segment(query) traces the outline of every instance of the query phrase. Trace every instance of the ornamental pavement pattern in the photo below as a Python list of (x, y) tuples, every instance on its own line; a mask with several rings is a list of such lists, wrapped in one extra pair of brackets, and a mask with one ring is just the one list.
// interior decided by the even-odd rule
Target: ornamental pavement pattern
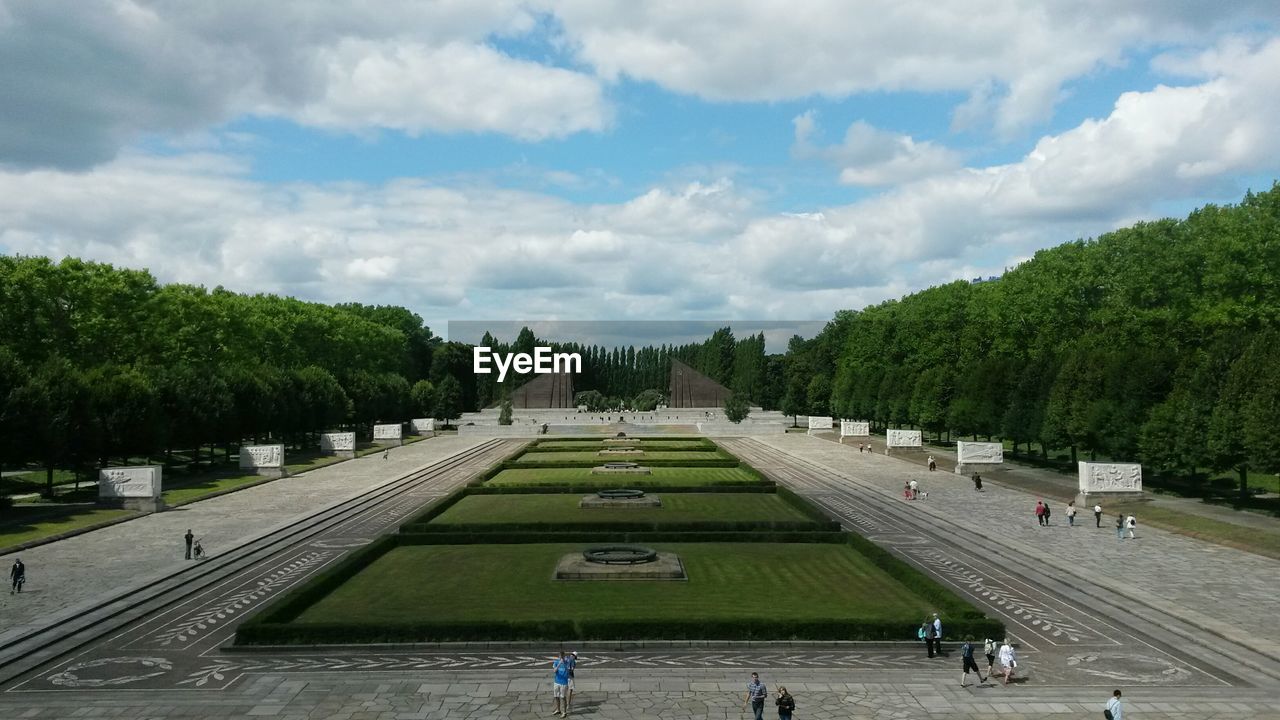
[[(765, 646), (650, 643), (633, 649), (582, 643), (583, 665), (573, 714), (597, 718), (740, 718), (744, 673), (758, 669), (770, 685), (785, 684), (798, 697), (800, 718), (1057, 717), (1096, 715), (1113, 686), (1124, 687), (1130, 715), (1145, 718), (1280, 718), (1280, 666), (1267, 652), (1265, 632), (1250, 644), (1196, 629), (1205, 605), (1181, 606), (1188, 592), (1136, 602), (1127, 594), (1117, 599), (1110, 584), (1138, 580), (1106, 565), (1115, 552), (1147, 552), (1149, 561), (1190, 567), (1236, 560), (1175, 545), (1146, 530), (1143, 544), (1117, 544), (1112, 533), (1080, 533), (1088, 555), (1056, 545), (1048, 532), (1021, 547), (1027, 496), (1011, 490), (965, 495), (959, 478), (939, 479), (890, 458), (859, 454), (817, 439), (791, 436), (767, 441), (731, 440), (724, 443), (770, 476), (813, 499), (849, 527), (869, 537), (1005, 621), (1019, 647), (1025, 677), (1007, 687), (991, 682), (959, 688), (959, 661), (953, 647), (943, 658), (927, 659), (915, 643), (770, 644)], [(462, 447), (450, 456), (414, 469), (349, 502), (317, 512), (272, 536), (238, 546), (203, 576), (125, 607), (62, 645), (53, 644), (28, 658), (30, 669), (11, 678), (0, 695), (0, 717), (256, 717), (412, 720), (431, 718), (528, 718), (547, 715), (548, 647), (465, 645), (357, 651), (347, 648), (241, 651), (226, 647), (240, 618), (398, 523), (422, 505), (466, 482), (519, 443), (496, 441)], [(896, 497), (905, 476), (914, 473), (931, 493), (927, 504), (906, 503)], [(1081, 575), (1103, 578), (1103, 590), (1079, 579)], [(1277, 584), (1260, 581), (1250, 592)]]

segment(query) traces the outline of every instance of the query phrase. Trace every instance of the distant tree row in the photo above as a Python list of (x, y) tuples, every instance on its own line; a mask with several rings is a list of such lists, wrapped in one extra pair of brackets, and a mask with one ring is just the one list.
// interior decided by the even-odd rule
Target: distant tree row
[(159, 457), (172, 451), (234, 446), (247, 439), (302, 445), (314, 443), (317, 432), (345, 426), (364, 433), (375, 421), (398, 421), (427, 413), (456, 418), (464, 407), (464, 381), (472, 386), (469, 348), (461, 379), (454, 375), (459, 349), (440, 342), (415, 314), (401, 307), (352, 305), (329, 306), (270, 295), (246, 295), (179, 284), (160, 286), (149, 273), (72, 259), (56, 263), (44, 258), (0, 256), (0, 465), (38, 464), (52, 468), (87, 470), (113, 458)]
[(1139, 461), (1158, 471), (1198, 478), (1208, 471), (1235, 471), (1245, 495), (1249, 471), (1280, 472), (1280, 453), (1273, 434), (1280, 421), (1280, 185), (1267, 192), (1247, 195), (1238, 206), (1206, 206), (1183, 220), (1150, 222), (1042, 251), (996, 280), (978, 283), (954, 282), (856, 312), (840, 311), (817, 338), (792, 341), (786, 357), (783, 409), (787, 414), (817, 414), (869, 420), (879, 426), (915, 425), (932, 433), (1004, 438), (1028, 450), (1034, 445), (1123, 461)]
[[(607, 347), (538, 339), (528, 327), (521, 329), (513, 343), (504, 343), (486, 332), (479, 343), (501, 353), (533, 353), (535, 346), (551, 347), (555, 352), (579, 353), (583, 360), (582, 372), (573, 377), (580, 404), (595, 412), (625, 408), (650, 411), (667, 398), (672, 358), (678, 359), (741, 395), (769, 409), (776, 409), (780, 399), (781, 357), (766, 357), (763, 333), (736, 340), (730, 327), (721, 328), (704, 342), (679, 345)], [(504, 386), (512, 389), (533, 378), (533, 374), (511, 377), (500, 385), (495, 373), (475, 377), (479, 406), (489, 407), (500, 401)]]

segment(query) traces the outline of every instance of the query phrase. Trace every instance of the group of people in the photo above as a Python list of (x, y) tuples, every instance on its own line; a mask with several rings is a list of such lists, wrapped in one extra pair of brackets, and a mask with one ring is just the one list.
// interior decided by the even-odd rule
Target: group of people
[(909, 500), (916, 500), (922, 498), (927, 499), (929, 493), (920, 491), (919, 482), (913, 479), (904, 483), (904, 499)]
[(1010, 640), (1006, 638), (998, 644), (990, 638), (986, 638), (983, 643), (983, 652), (988, 663), (986, 676), (984, 678), (976, 661), (974, 642), (969, 638), (961, 645), (962, 673), (960, 687), (967, 687), (967, 679), (971, 672), (978, 677), (980, 683), (984, 683), (996, 673), (995, 665), (998, 659), (1002, 678), (1002, 685), (1008, 685), (1009, 680), (1013, 679), (1017, 665), (1017, 654)]
[[(1117, 514), (1115, 524), (1117, 539), (1123, 539), (1126, 530), (1130, 539), (1136, 539), (1136, 517), (1132, 514)], [(1039, 526), (1049, 526), (1051, 513), (1049, 505), (1042, 500), (1037, 502), (1034, 510)], [(1077, 512), (1074, 501), (1070, 501), (1067, 506), (1066, 512), (1069, 526), (1074, 526), (1074, 522)], [(1095, 504), (1093, 508), (1096, 527), (1100, 529), (1103, 510), (1100, 504)]]
[[(743, 712), (749, 704), (753, 713), (754, 720), (763, 720), (764, 708), (769, 697), (769, 693), (764, 683), (760, 681), (758, 673), (752, 672), (750, 681), (747, 686), (746, 696), (743, 703)], [(795, 699), (788, 691), (785, 686), (779, 686), (774, 699), (774, 703), (777, 709), (779, 720), (791, 720), (796, 707)]]

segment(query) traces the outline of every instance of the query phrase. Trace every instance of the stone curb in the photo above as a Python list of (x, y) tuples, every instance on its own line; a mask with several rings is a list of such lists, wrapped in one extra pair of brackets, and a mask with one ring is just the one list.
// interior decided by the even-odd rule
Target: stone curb
[[(687, 640), (635, 640), (613, 641), (590, 640), (572, 641), (527, 641), (517, 642), (489, 641), (300, 645), (261, 645), (229, 646), (220, 648), (220, 652), (232, 654), (254, 654), (280, 652), (296, 653), (315, 652), (320, 653), (366, 651), (371, 654), (399, 651), (461, 651), (474, 650), (520, 652), (536, 651), (553, 652), (561, 646), (569, 649), (602, 652), (617, 652), (631, 650), (684, 649), (740, 651), (769, 651), (781, 647), (810, 650), (898, 651), (922, 648), (918, 641), (815, 641), (793, 640), (763, 641)], [(954, 642), (945, 643), (958, 649), (959, 644)]]

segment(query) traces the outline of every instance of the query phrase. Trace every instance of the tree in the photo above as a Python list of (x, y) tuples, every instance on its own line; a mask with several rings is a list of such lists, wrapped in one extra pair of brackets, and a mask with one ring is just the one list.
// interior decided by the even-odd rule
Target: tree
[(410, 401), (414, 414), (420, 417), (430, 417), (434, 411), (437, 403), (435, 387), (429, 380), (419, 380), (410, 388)]
[(750, 414), (750, 408), (746, 399), (738, 393), (734, 393), (725, 399), (723, 408), (727, 419), (731, 422), (737, 424), (742, 422)]
[(450, 421), (461, 417), (463, 406), (462, 390), (461, 385), (456, 378), (451, 375), (445, 375), (439, 384), (437, 392), (437, 402), (434, 417), (441, 419), (448, 425)]
[(806, 394), (808, 409), (807, 415), (824, 416), (830, 415), (830, 400), (832, 392), (831, 381), (827, 375), (815, 375), (809, 383)]
[(588, 412), (603, 412), (608, 409), (608, 400), (599, 391), (593, 390), (589, 390), (578, 393), (575, 401), (578, 406), (585, 406)]
[(632, 408), (638, 412), (650, 412), (656, 409), (659, 404), (662, 404), (665, 398), (661, 391), (654, 389), (649, 389), (643, 391), (636, 395), (632, 402)]
[(84, 444), (89, 414), (89, 392), (82, 375), (64, 358), (52, 357), (40, 366), (17, 393), (19, 413), (28, 422), (31, 456), (41, 462), (46, 470), (45, 496), (52, 498), (54, 494), (53, 482), (55, 468), (78, 468), (84, 457)]
[(504, 398), (501, 402), (500, 411), (498, 421), (499, 425), (508, 426), (513, 424), (513, 409), (511, 400), (508, 398)]

